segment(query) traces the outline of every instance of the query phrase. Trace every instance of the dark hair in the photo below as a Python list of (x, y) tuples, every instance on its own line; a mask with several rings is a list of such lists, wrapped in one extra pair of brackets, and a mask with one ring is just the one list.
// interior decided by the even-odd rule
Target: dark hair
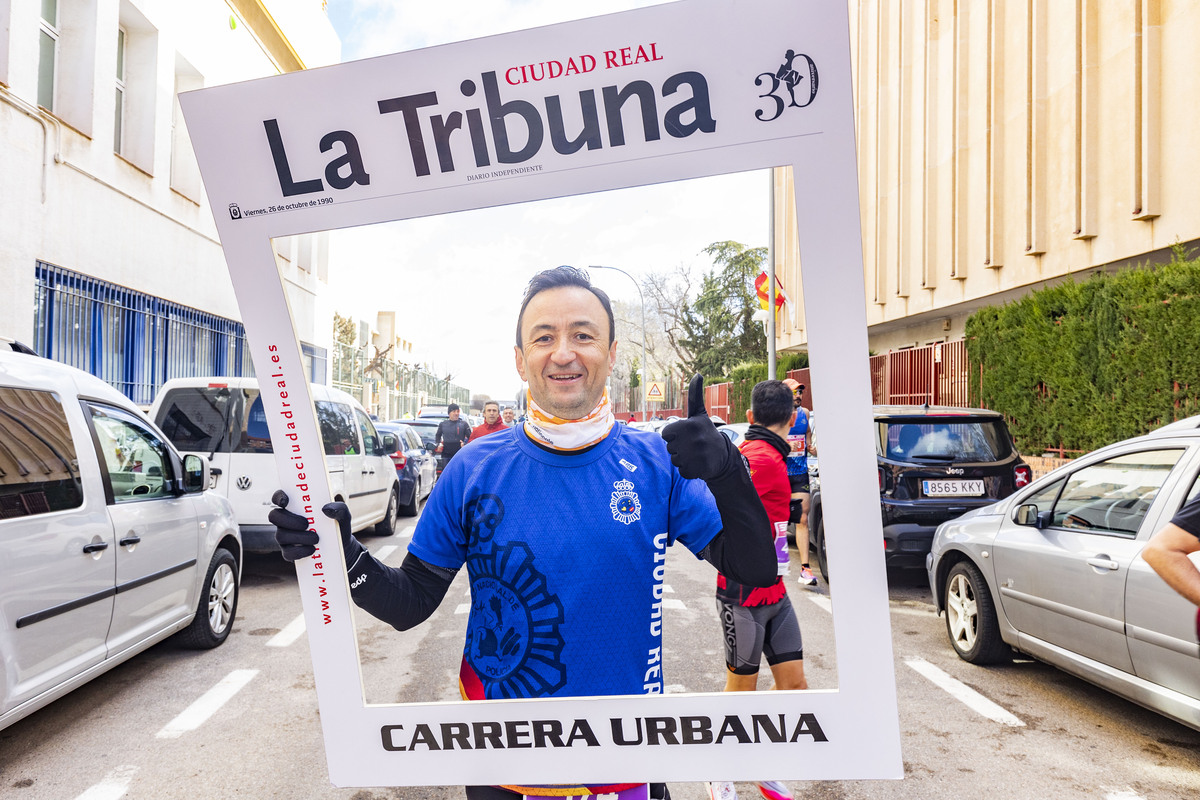
[(758, 383), (753, 387), (751, 399), (751, 406), (756, 424), (766, 427), (771, 427), (790, 420), (794, 412), (791, 389), (779, 380), (767, 380)]
[(482, 407), (486, 410), (487, 406), (491, 405), (495, 405), (499, 411), (500, 409), (500, 405), (498, 401), (492, 400), (487, 400)]
[(521, 331), (524, 311), (529, 303), (538, 293), (552, 289), (568, 287), (579, 287), (587, 290), (597, 297), (606, 312), (609, 325), (609, 346), (615, 341), (615, 322), (610, 300), (605, 292), (591, 284), (587, 272), (578, 268), (565, 265), (541, 271), (532, 277), (528, 285), (520, 308), (516, 329), (516, 347), (522, 349)]
[(455, 411), (461, 411), (460, 406), (454, 403), (450, 403), (447, 408), (447, 413)]

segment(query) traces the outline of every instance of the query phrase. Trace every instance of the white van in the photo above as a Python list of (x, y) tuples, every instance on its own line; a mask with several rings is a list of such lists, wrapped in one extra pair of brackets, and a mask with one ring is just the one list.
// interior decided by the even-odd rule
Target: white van
[(174, 633), (185, 648), (210, 649), (224, 642), (234, 626), (243, 553), (230, 503), (204, 488), (209, 477), (203, 457), (179, 455), (133, 403), (105, 382), (75, 368), (22, 351), (16, 353), (0, 341), (0, 730)]
[[(169, 380), (158, 393), (149, 415), (179, 450), (201, 453), (209, 462), (213, 489), (229, 499), (234, 508), (247, 552), (278, 551), (274, 527), (267, 521), (272, 496), (280, 485), (257, 379), (233, 377), (194, 377)], [(377, 431), (359, 402), (347, 393), (324, 385), (310, 384), (310, 391), (314, 400), (323, 440), (332, 497), (348, 504), (356, 531), (374, 526), (376, 533), (386, 536), (394, 533), (399, 507), (398, 476), (383, 437)]]

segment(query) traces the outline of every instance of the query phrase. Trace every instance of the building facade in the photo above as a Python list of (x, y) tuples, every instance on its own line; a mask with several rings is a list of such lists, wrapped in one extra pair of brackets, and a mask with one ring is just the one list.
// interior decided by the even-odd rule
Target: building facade
[[(0, 0), (0, 270), (6, 290), (0, 293), (0, 336), (28, 344), (40, 353), (100, 375), (139, 403), (148, 404), (162, 382), (171, 377), (201, 374), (246, 374), (251, 370), (236, 302), (177, 98), (180, 92), (332, 63), (340, 60), (340, 44), (319, 0), (39, 0)], [(276, 253), (315, 379), (327, 382), (332, 313), (321, 309), (318, 297), (327, 278), (328, 240), (323, 234), (278, 242)]]
[[(1200, 172), (1200, 149), (1195, 146), (1200, 75), (1194, 64), (1195, 43), (1200, 40), (1200, 4), (1187, 0), (1133, 0), (1123, 3), (1094, 0), (855, 0), (850, 3), (865, 288), (870, 349), (878, 353), (962, 338), (964, 321), (976, 308), (1013, 299), (1050, 282), (1168, 260), (1172, 244), (1200, 245), (1200, 194), (1192, 182)], [(791, 171), (778, 169), (775, 176), (775, 256), (778, 275), (797, 306), (802, 295)], [(802, 307), (794, 320), (781, 314), (779, 349), (804, 349), (808, 343)]]

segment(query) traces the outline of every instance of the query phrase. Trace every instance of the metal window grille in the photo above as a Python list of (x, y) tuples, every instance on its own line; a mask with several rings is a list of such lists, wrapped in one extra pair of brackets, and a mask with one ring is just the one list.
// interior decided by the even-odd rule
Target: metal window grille
[(454, 401), (466, 409), (470, 399), (470, 390), (439, 378), (419, 367), (385, 359), (381, 360), (374, 369), (367, 370), (372, 361), (365, 348), (358, 348), (342, 343), (335, 343), (332, 355), (332, 385), (356, 397), (368, 410), (383, 420), (398, 419), (407, 414), (416, 415), (422, 405), (444, 405)]
[(204, 375), (254, 376), (243, 324), (228, 319), (39, 261), (36, 266), (35, 297), (35, 350), (42, 356), (78, 367), (110, 383), (136, 403), (149, 406), (158, 390), (168, 378)]

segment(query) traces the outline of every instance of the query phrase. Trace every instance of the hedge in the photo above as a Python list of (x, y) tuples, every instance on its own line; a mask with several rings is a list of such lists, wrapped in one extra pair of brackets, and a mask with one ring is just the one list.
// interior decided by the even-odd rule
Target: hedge
[[(745, 419), (745, 413), (750, 407), (751, 395), (754, 385), (767, 379), (768, 367), (766, 362), (759, 363), (744, 363), (731, 370), (729, 395), (730, 411), (730, 421), (741, 421)], [(808, 367), (808, 353), (780, 353), (777, 358), (776, 374), (782, 379), (789, 371)]]
[(1004, 306), (983, 308), (967, 318), (965, 334), (972, 375), (981, 375), (980, 382), (972, 381), (972, 403), (1001, 411), (1009, 419), (1020, 450), (1031, 453), (1057, 448), (1086, 451), (1146, 432), (1168, 422), (1200, 412), (1200, 259), (1188, 260), (1178, 247), (1171, 262), (1152, 268), (1136, 268), (1043, 288)]

